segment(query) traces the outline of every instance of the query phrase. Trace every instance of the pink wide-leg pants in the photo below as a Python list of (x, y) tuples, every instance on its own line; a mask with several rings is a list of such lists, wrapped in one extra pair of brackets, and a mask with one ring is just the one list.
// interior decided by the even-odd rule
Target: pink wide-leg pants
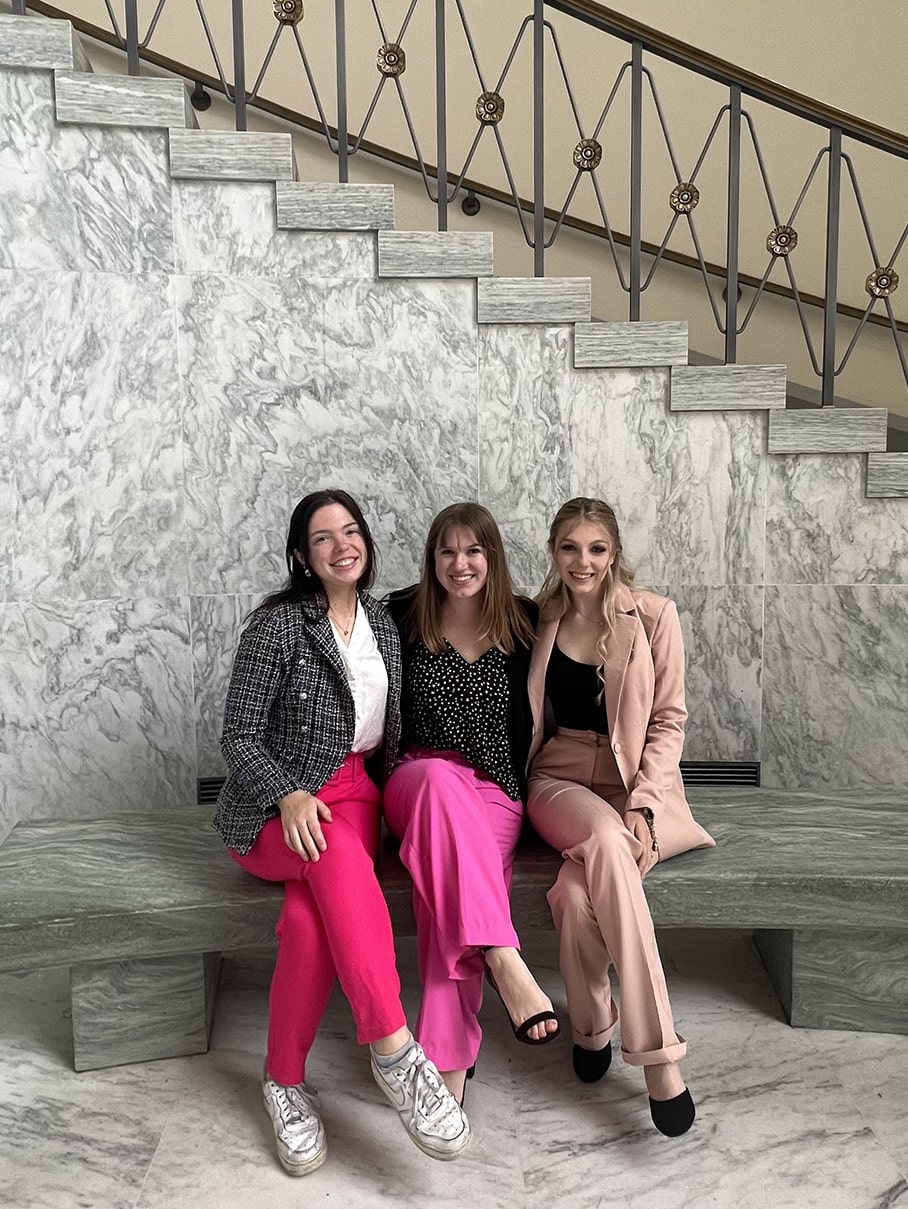
[(430, 752), (418, 748), (406, 755), (391, 775), (384, 792), (384, 809), (389, 828), (401, 839), (400, 857), (411, 874), (423, 997), (415, 1034), (429, 1057), (441, 1071), (465, 1070), (475, 1063), (482, 1037), (478, 1016), (482, 1001), (484, 965), (481, 947), (520, 947), (510, 914), (509, 892), (513, 856), (522, 825), (523, 807), (454, 752)]
[(639, 869), (640, 842), (624, 824), (622, 814), (627, 795), (607, 736), (562, 729), (546, 744), (534, 762), (529, 787), (528, 812), (535, 831), (565, 858), (558, 876), (547, 896), (560, 937), (560, 964), (566, 991), (574, 1043), (591, 1051), (605, 1047), (619, 1019), (610, 990), (609, 969), (614, 966), (619, 977), (622, 1055), (629, 1064), (642, 1066), (681, 1060), (686, 1052), (686, 1042), (675, 1032), (665, 979)]
[(230, 853), (245, 870), (268, 881), (285, 881), (285, 896), (276, 928), (278, 951), (270, 992), (267, 1073), (286, 1087), (305, 1081), (305, 1063), (337, 977), (351, 1006), (361, 1045), (389, 1036), (405, 1024), (390, 918), (374, 869), (380, 834), (380, 792), (364, 769), (362, 756), (351, 754), (316, 796), (332, 809), (333, 821), (322, 825), (328, 849), (315, 861), (305, 861), (285, 844), (280, 817), (269, 818), (248, 854)]

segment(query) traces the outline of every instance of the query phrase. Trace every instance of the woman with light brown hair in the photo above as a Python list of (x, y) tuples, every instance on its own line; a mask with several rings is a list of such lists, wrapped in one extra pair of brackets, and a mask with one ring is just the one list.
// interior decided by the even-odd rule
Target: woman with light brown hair
[(455, 1097), (461, 1101), (468, 1070), (474, 1066), (482, 1037), (478, 1021), (484, 971), (503, 1000), (517, 1040), (538, 1045), (554, 1039), (559, 1026), (551, 1004), (522, 960), (510, 913), (509, 894), (513, 853), (522, 827), (532, 723), (527, 681), (537, 610), (533, 603), (514, 594), (499, 530), (490, 512), (476, 503), (461, 503), (443, 509), (430, 526), (419, 585), (393, 595), (388, 606), (401, 632), (404, 664), (402, 703), (402, 758), (386, 784), (384, 800), (388, 825), (401, 840), (401, 859), (412, 875), (423, 997), (416, 1034)]
[(693, 1124), (696, 1108), (678, 1068), (687, 1044), (676, 1032), (642, 880), (655, 863), (692, 848), (712, 846), (713, 840), (693, 819), (685, 795), (679, 768), (686, 717), (682, 636), (676, 606), (668, 599), (634, 587), (634, 574), (625, 561), (615, 512), (603, 501), (578, 497), (562, 506), (551, 525), (549, 547), (552, 564), (538, 599), (542, 615), (530, 671), (530, 699), (538, 724), (532, 752), (528, 810), (534, 829), (565, 858), (548, 899), (561, 941), (561, 963), (572, 1027), (574, 1071), (581, 1080), (594, 1083), (608, 1071), (618, 1013), (611, 996), (608, 970), (614, 965), (620, 982), (622, 1055), (627, 1063), (643, 1067), (654, 1125), (667, 1136), (683, 1135)]

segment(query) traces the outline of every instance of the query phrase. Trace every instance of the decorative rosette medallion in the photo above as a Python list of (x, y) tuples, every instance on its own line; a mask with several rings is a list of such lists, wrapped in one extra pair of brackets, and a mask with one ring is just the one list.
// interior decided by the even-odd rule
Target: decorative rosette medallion
[(303, 0), (274, 0), (273, 7), (275, 17), (281, 24), (296, 25), (303, 17), (304, 13)]
[(377, 57), (377, 69), (382, 75), (390, 77), (397, 77), (403, 74), (406, 69), (406, 56), (402, 47), (394, 43), (386, 43), (380, 47)]
[(798, 241), (797, 231), (789, 225), (779, 225), (770, 232), (766, 241), (767, 250), (775, 257), (786, 257), (796, 248)]
[(580, 171), (589, 172), (594, 170), (601, 163), (602, 155), (602, 145), (594, 138), (584, 138), (575, 147), (573, 153), (573, 164)]
[(899, 282), (898, 274), (890, 267), (878, 267), (869, 274), (865, 283), (865, 290), (872, 296), (876, 298), (887, 298), (897, 290)]
[(485, 125), (497, 125), (503, 117), (505, 109), (505, 102), (499, 93), (487, 91), (481, 94), (476, 103), (476, 116), (479, 122)]
[(676, 213), (683, 214), (689, 213), (698, 205), (700, 198), (700, 192), (692, 182), (681, 182), (675, 186), (670, 196), (670, 206)]

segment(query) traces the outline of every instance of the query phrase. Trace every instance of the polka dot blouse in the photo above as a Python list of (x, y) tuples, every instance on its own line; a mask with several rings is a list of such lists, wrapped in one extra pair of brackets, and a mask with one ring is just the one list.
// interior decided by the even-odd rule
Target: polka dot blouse
[(491, 648), (473, 663), (469, 663), (450, 644), (439, 654), (432, 653), (421, 643), (416, 643), (407, 669), (403, 707), (406, 744), (437, 750), (456, 750), (475, 768), (484, 773), (501, 786), (512, 800), (520, 800), (521, 790), (512, 762), (508, 730), (509, 692), (505, 656), (496, 648)]

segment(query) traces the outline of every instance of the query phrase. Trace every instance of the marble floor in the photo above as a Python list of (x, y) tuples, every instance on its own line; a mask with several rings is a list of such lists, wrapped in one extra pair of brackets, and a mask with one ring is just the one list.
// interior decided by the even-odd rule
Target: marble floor
[[(475, 1131), (471, 1148), (454, 1164), (435, 1163), (413, 1148), (375, 1086), (354, 1040), (347, 1004), (336, 996), (310, 1063), (310, 1079), (321, 1091), (330, 1150), (327, 1164), (306, 1179), (292, 1180), (278, 1167), (259, 1093), (270, 954), (235, 955), (225, 965), (209, 1054), (76, 1075), (70, 1068), (66, 971), (0, 976), (0, 1204), (16, 1209), (280, 1209), (291, 1207), (469, 1206), (473, 1209), (591, 1209), (601, 1206), (628, 1209), (908, 1209), (908, 1038), (788, 1029), (749, 938), (735, 932), (664, 932), (661, 942), (679, 1029), (692, 1045), (685, 1070), (700, 1111), (694, 1129), (684, 1139), (666, 1140), (651, 1127), (640, 1073), (618, 1062), (598, 1087), (581, 1086), (570, 1072), (567, 1040), (536, 1050), (515, 1044), (494, 998), (484, 1008), (485, 1041), (475, 1080), (468, 1087), (467, 1108)], [(551, 934), (525, 938), (525, 948), (557, 1002), (562, 999)], [(401, 964), (411, 1010), (415, 983), (412, 944), (401, 943)]]

